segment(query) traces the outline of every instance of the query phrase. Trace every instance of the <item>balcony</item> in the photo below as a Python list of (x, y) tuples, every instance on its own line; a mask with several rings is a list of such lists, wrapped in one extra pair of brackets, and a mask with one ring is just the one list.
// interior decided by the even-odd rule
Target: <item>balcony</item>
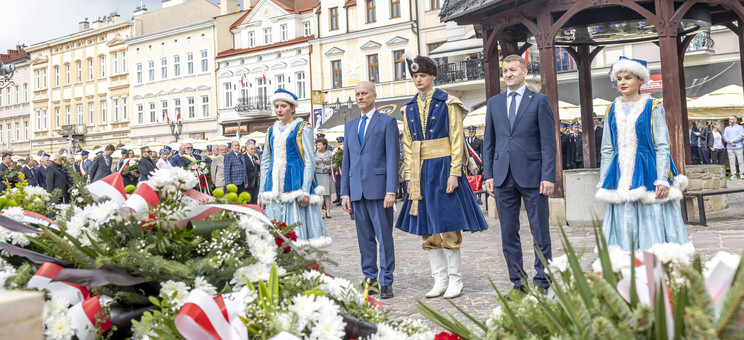
[(250, 97), (242, 97), (237, 100), (237, 104), (234, 109), (239, 112), (248, 112), (267, 111), (271, 111), (272, 109), (268, 96), (254, 96)]
[[(438, 74), (435, 80), (435, 85), (444, 85), (485, 79), (485, 64), (483, 58), (477, 58), (456, 62), (452, 62), (440, 63), (437, 70)], [(527, 65), (528, 73), (530, 75), (540, 75), (540, 63), (532, 62)], [(499, 68), (499, 78), (501, 75), (501, 71)]]
[(58, 131), (60, 135), (65, 136), (79, 136), (84, 135), (88, 132), (85, 126), (81, 124), (74, 124), (72, 125), (63, 125)]

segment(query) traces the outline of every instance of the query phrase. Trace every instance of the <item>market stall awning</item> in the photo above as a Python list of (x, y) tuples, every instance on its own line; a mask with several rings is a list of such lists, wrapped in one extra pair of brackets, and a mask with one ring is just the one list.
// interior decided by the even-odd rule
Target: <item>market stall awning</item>
[(731, 115), (740, 116), (744, 111), (744, 89), (738, 85), (730, 85), (704, 95), (687, 103), (688, 113), (688, 118), (693, 119), (724, 119)]

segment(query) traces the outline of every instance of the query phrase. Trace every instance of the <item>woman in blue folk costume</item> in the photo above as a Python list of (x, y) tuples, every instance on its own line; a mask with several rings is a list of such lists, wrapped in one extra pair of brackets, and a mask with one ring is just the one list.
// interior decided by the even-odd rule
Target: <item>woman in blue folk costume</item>
[(318, 247), (330, 244), (320, 210), (324, 188), (317, 185), (315, 178), (315, 166), (313, 132), (310, 124), (294, 116), (298, 97), (290, 92), (280, 88), (274, 94), (271, 99), (274, 107), (274, 112), (278, 119), (267, 131), (266, 140), (261, 158), (261, 175), (258, 204), (263, 206), (266, 214), (269, 218), (283, 221), (289, 225), (299, 222), (301, 223), (295, 230), (300, 245), (309, 243), (311, 246)]
[(488, 227), (463, 171), (467, 153), (464, 142), (463, 121), (467, 111), (463, 104), (456, 98), (439, 89), (433, 89), (433, 82), (437, 74), (437, 65), (431, 58), (420, 56), (415, 58), (407, 55), (408, 69), (419, 93), (404, 107), (402, 114), (405, 119), (403, 138), (405, 178), (408, 182), (408, 188), (396, 227), (402, 230), (422, 237), (422, 248), (428, 252), (432, 274), (435, 281), (434, 287), (426, 294), (427, 298), (437, 297), (454, 298), (461, 294), (463, 286), (460, 270), (461, 266), (460, 248), (462, 241), (462, 231), (483, 231)]
[(674, 243), (685, 244), (689, 242), (679, 208), (676, 201), (682, 198), (682, 192), (687, 186), (687, 177), (678, 174), (670, 154), (669, 137), (663, 105), (649, 96), (640, 94), (640, 86), (649, 80), (649, 73), (645, 61), (623, 58), (613, 65), (610, 78), (617, 83), (617, 87), (621, 94), (608, 109), (606, 124), (602, 136), (600, 179), (596, 198), (607, 203), (602, 229), (608, 244), (620, 246), (623, 250), (630, 250), (632, 239), (635, 249), (647, 249), (658, 243)]

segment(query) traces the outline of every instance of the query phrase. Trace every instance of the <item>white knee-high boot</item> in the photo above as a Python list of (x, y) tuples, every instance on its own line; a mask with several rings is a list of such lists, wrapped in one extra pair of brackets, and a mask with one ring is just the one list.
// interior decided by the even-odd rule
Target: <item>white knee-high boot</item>
[(461, 256), (460, 249), (454, 250), (444, 249), (448, 264), (448, 286), (446, 291), (444, 294), (444, 298), (454, 298), (460, 296), (462, 292), (463, 288), (461, 273)]
[(428, 250), (429, 257), (432, 276), (435, 282), (433, 288), (424, 296), (427, 298), (439, 297), (448, 289), (448, 280), (446, 263), (445, 254), (443, 249), (434, 249), (432, 250)]

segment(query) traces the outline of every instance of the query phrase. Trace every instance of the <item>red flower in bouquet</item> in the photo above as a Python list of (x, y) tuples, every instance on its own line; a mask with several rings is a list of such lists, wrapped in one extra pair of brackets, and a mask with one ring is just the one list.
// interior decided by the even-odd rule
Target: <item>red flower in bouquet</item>
[[(294, 231), (290, 231), (284, 235), (286, 238), (292, 241), (296, 241), (297, 240), (297, 236), (295, 232)], [(284, 239), (279, 236), (275, 236), (275, 242), (277, 245), (277, 247), (281, 247), (284, 243)], [(291, 246), (287, 246), (283, 248), (283, 253), (285, 254), (290, 252), (291, 250)]]
[(463, 340), (457, 335), (452, 333), (442, 332), (435, 336), (434, 340)]

